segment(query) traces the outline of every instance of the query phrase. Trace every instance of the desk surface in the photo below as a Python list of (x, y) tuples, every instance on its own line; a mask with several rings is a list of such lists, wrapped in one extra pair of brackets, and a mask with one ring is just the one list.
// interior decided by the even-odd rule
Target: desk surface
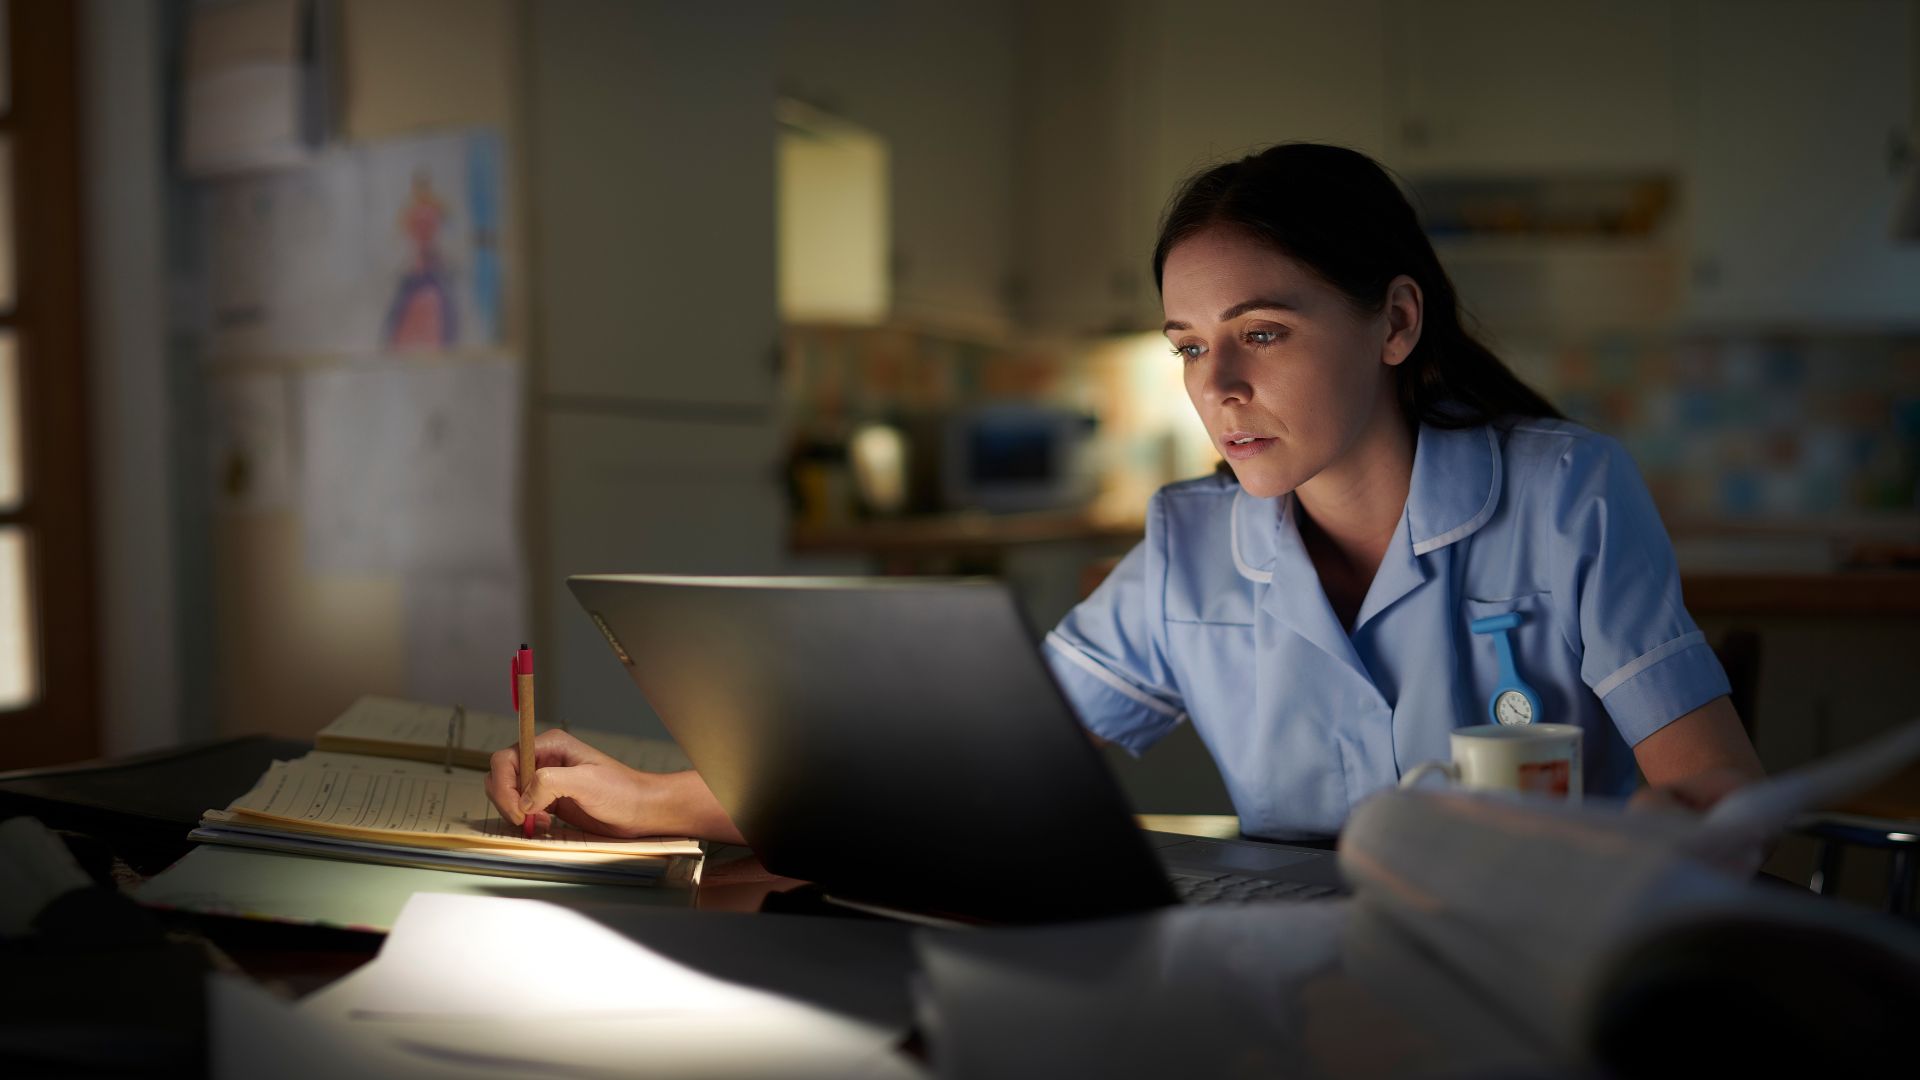
[[(572, 900), (750, 912), (770, 907), (767, 897), (797, 889), (804, 883), (767, 874), (745, 848), (720, 847), (713, 852), (698, 888), (589, 886), (507, 879), (196, 845), (186, 837), (206, 809), (225, 805), (252, 786), (274, 760), (296, 757), (312, 749), (307, 741), (249, 735), (126, 758), (0, 773), (0, 819), (23, 813), (80, 838), (74, 845), (97, 856), (87, 868), (100, 881), (116, 879), (135, 888), (178, 863), (182, 870), (153, 897), (169, 906), (162, 917), (185, 930), (202, 935), (247, 973), (299, 992), (315, 989), (371, 959), (400, 908), (414, 891), (488, 892), (494, 895), (564, 895)], [(803, 903), (774, 901), (773, 909), (804, 909)]]

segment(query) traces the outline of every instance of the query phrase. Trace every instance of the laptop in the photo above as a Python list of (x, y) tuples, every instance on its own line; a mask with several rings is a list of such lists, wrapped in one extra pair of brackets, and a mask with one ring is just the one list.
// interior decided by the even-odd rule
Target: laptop
[(1332, 895), (1341, 886), (1332, 853), (1312, 848), (1148, 833), (1139, 828), (1119, 786), (1053, 680), (1007, 586), (983, 579), (575, 575), (566, 583), (768, 871), (813, 882), (830, 896), (857, 906), (997, 923), (1045, 922), (1138, 912), (1193, 899), (1241, 900)]

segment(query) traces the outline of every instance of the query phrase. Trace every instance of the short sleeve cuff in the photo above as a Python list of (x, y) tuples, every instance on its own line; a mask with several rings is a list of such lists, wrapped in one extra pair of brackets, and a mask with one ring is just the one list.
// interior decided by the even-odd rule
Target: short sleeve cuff
[(1043, 654), (1083, 726), (1097, 737), (1118, 745), (1137, 757), (1186, 718), (1183, 708), (1127, 681), (1056, 632), (1047, 635)]
[(1717, 658), (1700, 631), (1695, 631), (1653, 649), (1625, 665), (1602, 681), (1596, 692), (1627, 743), (1632, 746), (1679, 717), (1731, 691), (1730, 684)]

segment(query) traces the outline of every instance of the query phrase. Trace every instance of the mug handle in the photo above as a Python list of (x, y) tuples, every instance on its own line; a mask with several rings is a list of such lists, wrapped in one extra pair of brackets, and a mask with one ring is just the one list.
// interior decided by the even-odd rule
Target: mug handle
[(1430, 761), (1418, 765), (1403, 776), (1398, 785), (1400, 789), (1408, 789), (1413, 787), (1422, 779), (1431, 773), (1438, 773), (1444, 776), (1452, 783), (1460, 782), (1460, 768), (1453, 762)]

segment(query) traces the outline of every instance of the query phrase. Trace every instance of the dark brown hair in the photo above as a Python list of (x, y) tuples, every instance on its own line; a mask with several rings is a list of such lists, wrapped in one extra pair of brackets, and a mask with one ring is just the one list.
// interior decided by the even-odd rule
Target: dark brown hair
[(1418, 283), (1424, 298), (1422, 335), (1411, 355), (1395, 369), (1398, 398), (1407, 419), (1442, 428), (1462, 428), (1526, 417), (1564, 418), (1544, 397), (1524, 383), (1462, 325), (1456, 293), (1406, 197), (1383, 167), (1366, 155), (1345, 148), (1311, 143), (1285, 143), (1196, 174), (1183, 184), (1165, 215), (1153, 256), (1154, 281), (1159, 288), (1167, 255), (1177, 243), (1215, 225), (1240, 229), (1309, 269), (1344, 294), (1363, 315), (1381, 311), (1390, 282), (1403, 273)]

